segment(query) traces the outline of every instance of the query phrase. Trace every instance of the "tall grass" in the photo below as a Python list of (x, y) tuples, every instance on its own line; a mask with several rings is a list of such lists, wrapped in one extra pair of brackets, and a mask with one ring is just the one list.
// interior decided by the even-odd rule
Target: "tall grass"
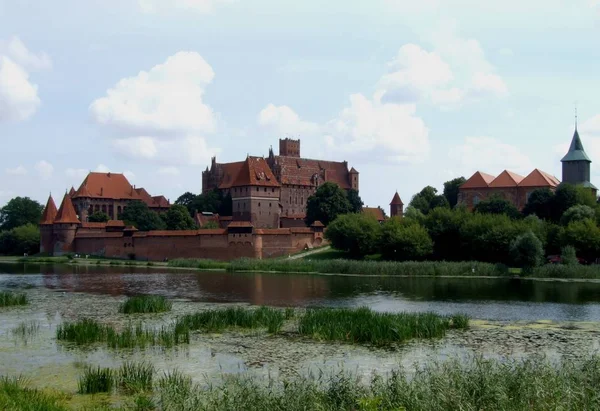
[(63, 257), (23, 257), (18, 259), (19, 262), (37, 264), (59, 264), (68, 263), (71, 259), (65, 256)]
[(299, 320), (299, 334), (320, 340), (331, 341), (340, 341), (354, 343), (365, 343), (382, 346), (398, 343), (415, 338), (436, 338), (443, 337), (449, 328), (468, 328), (468, 320), (465, 316), (459, 315), (453, 318), (438, 315), (434, 313), (377, 313), (365, 307), (356, 309), (321, 308), (317, 309), (309, 309)]
[(84, 370), (84, 374), (80, 378), (78, 384), (78, 393), (83, 394), (110, 393), (113, 389), (115, 385), (115, 376), (113, 371), (109, 368), (96, 367), (98, 368), (88, 367)]
[(207, 259), (173, 259), (168, 262), (168, 266), (172, 267), (185, 268), (204, 269), (209, 270), (214, 269), (223, 270), (230, 266), (228, 262), (219, 261)]
[(243, 307), (232, 307), (224, 309), (209, 310), (183, 316), (177, 322), (177, 326), (191, 330), (201, 330), (207, 332), (219, 332), (232, 327), (253, 329), (254, 328), (267, 328), (268, 333), (277, 333), (280, 329), (286, 319), (293, 315), (293, 311), (287, 310), (285, 311), (267, 307), (261, 307), (257, 309), (251, 309)]
[(134, 325), (129, 324), (119, 331), (111, 326), (101, 324), (94, 320), (90, 319), (83, 319), (73, 323), (62, 323), (57, 329), (56, 338), (60, 340), (74, 343), (78, 345), (84, 345), (103, 342), (110, 348), (129, 348), (153, 346), (172, 347), (179, 344), (185, 343), (189, 343), (189, 331), (187, 328), (178, 326), (174, 324), (155, 329), (144, 328), (140, 322)]
[(170, 311), (172, 307), (172, 303), (163, 296), (143, 295), (141, 296), (136, 296), (128, 298), (124, 303), (119, 306), (119, 312), (127, 314), (136, 313), (157, 313)]
[(180, 385), (178, 379), (171, 379), (159, 385), (160, 409), (245, 410), (294, 411), (307, 410), (420, 411), (481, 410), (532, 411), (565, 410), (579, 411), (600, 409), (600, 399), (597, 388), (600, 381), (600, 360), (596, 357), (578, 361), (565, 361), (554, 365), (543, 359), (535, 358), (523, 361), (513, 361), (485, 360), (477, 358), (464, 362), (456, 360), (428, 365), (413, 373), (397, 370), (385, 377), (374, 376), (369, 383), (364, 383), (357, 377), (344, 372), (329, 376), (307, 377), (278, 382), (271, 380), (266, 382), (242, 376), (229, 377), (221, 384), (212, 385), (206, 388), (191, 385), (191, 381)]
[(68, 409), (61, 404), (64, 398), (59, 395), (46, 393), (36, 389), (31, 389), (27, 387), (27, 381), (21, 378), (0, 377), (0, 410), (7, 410), (47, 411), (62, 411)]
[(572, 265), (550, 264), (534, 268), (531, 273), (531, 277), (538, 278), (567, 278), (587, 279), (600, 278), (600, 265)]
[(121, 367), (118, 373), (118, 385), (121, 390), (127, 393), (136, 393), (140, 392), (151, 391), (153, 387), (153, 379), (155, 372), (155, 367), (150, 363), (143, 362), (141, 363), (125, 362)]
[(8, 291), (0, 291), (0, 307), (17, 306), (27, 305), (28, 301), (26, 295), (21, 293), (16, 293)]
[(11, 330), (13, 336), (18, 337), (27, 344), (34, 336), (38, 334), (40, 327), (40, 323), (35, 320), (26, 321), (21, 323), (16, 327)]

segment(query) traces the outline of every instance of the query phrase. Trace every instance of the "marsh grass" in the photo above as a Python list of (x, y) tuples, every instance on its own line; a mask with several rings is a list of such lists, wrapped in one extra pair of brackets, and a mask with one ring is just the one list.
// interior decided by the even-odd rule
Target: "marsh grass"
[(207, 259), (173, 259), (168, 262), (168, 266), (173, 267), (184, 268), (207, 269), (207, 270), (214, 269), (223, 270), (228, 268), (229, 264), (228, 262), (219, 261)]
[(320, 308), (307, 310), (305, 314), (300, 317), (298, 329), (300, 334), (319, 340), (348, 342), (352, 343), (371, 344), (378, 346), (384, 346), (402, 342), (416, 338), (442, 338), (450, 328), (468, 328), (468, 317), (461, 315), (447, 317), (432, 313), (381, 313), (375, 312), (366, 307), (356, 309), (334, 308)]
[(11, 330), (12, 335), (23, 340), (26, 344), (35, 336), (39, 333), (40, 325), (39, 321), (35, 320), (27, 321), (21, 323), (16, 327)]
[(78, 345), (86, 345), (96, 343), (105, 343), (108, 347), (116, 349), (155, 346), (161, 346), (167, 348), (184, 343), (189, 343), (189, 330), (184, 327), (179, 327), (175, 324), (164, 326), (159, 329), (154, 329), (144, 328), (141, 323), (134, 324), (129, 324), (119, 331), (111, 326), (101, 324), (94, 320), (90, 319), (83, 319), (73, 323), (62, 323), (57, 329), (56, 338), (60, 340), (74, 343)]
[(60, 395), (47, 393), (36, 389), (27, 388), (27, 381), (20, 377), (0, 377), (0, 409), (5, 410), (49, 411), (62, 411), (67, 409), (62, 404), (65, 397)]
[(125, 362), (118, 371), (118, 386), (123, 392), (130, 393), (135, 393), (152, 391), (153, 385), (153, 379), (155, 372), (155, 367), (151, 363), (143, 362), (139, 363)]
[(84, 374), (80, 378), (78, 384), (78, 393), (83, 394), (111, 393), (115, 385), (115, 373), (109, 368), (95, 367), (97, 368), (88, 367), (84, 370)]
[(170, 311), (173, 303), (162, 296), (148, 295), (143, 295), (141, 296), (136, 296), (128, 298), (126, 301), (119, 306), (119, 312), (127, 314), (138, 313), (157, 313)]
[(243, 307), (232, 307), (224, 309), (209, 310), (183, 316), (177, 322), (177, 326), (188, 329), (191, 331), (200, 330), (206, 332), (219, 332), (229, 328), (243, 328), (247, 329), (266, 328), (269, 333), (277, 333), (281, 328), (285, 320), (293, 315), (293, 310), (283, 310), (267, 307), (262, 307), (255, 309), (251, 309)]
[(26, 263), (39, 264), (62, 264), (70, 262), (70, 258), (66, 256), (62, 257), (23, 257), (18, 259), (18, 262)]
[(20, 306), (27, 305), (28, 301), (26, 295), (22, 293), (16, 293), (8, 291), (0, 291), (0, 307), (16, 306)]

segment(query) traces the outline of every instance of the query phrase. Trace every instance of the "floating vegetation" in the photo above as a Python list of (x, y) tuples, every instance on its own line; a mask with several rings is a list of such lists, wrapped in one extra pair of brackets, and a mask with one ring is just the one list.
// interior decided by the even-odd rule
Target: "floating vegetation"
[(452, 317), (441, 316), (434, 313), (381, 313), (375, 312), (368, 308), (349, 309), (341, 308), (319, 308), (317, 309), (309, 309), (299, 320), (299, 334), (320, 340), (356, 343), (366, 343), (381, 346), (399, 343), (415, 338), (436, 338), (443, 337), (449, 328), (468, 328), (468, 317), (461, 315), (456, 315)]
[(27, 388), (27, 381), (20, 377), (0, 377), (0, 409), (5, 410), (57, 411), (61, 411), (66, 410), (66, 407), (62, 406), (62, 402), (65, 398), (65, 396), (47, 393), (36, 389)]
[(78, 393), (83, 394), (111, 393), (115, 385), (115, 376), (113, 371), (109, 368), (103, 368), (99, 367), (95, 368), (91, 367), (86, 367), (83, 374), (80, 378), (78, 384)]
[(199, 330), (207, 332), (219, 332), (229, 328), (267, 328), (268, 333), (278, 333), (285, 320), (293, 314), (293, 310), (283, 310), (266, 307), (262, 307), (255, 309), (251, 309), (243, 307), (230, 307), (232, 308), (209, 310), (183, 316), (177, 322), (177, 326), (189, 329), (191, 331)]
[(119, 312), (127, 314), (136, 313), (157, 313), (170, 311), (172, 307), (172, 303), (163, 296), (143, 295), (141, 296), (136, 296), (128, 298), (124, 303), (119, 306)]
[(153, 387), (153, 377), (155, 373), (155, 367), (151, 363), (143, 362), (141, 363), (125, 362), (121, 367), (118, 373), (118, 386), (123, 392), (130, 393), (136, 393), (140, 392), (151, 391)]
[(21, 339), (26, 343), (33, 337), (39, 333), (40, 325), (39, 321), (33, 320), (29, 320), (31, 321), (26, 321), (21, 323), (16, 327), (11, 330), (13, 336), (17, 337)]
[(22, 293), (16, 293), (8, 291), (0, 291), (0, 307), (17, 306), (27, 305), (28, 303), (27, 296)]

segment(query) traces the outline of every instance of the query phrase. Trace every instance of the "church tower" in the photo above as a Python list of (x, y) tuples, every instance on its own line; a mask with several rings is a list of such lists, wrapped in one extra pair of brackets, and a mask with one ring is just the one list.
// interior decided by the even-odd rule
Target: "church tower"
[(403, 205), (404, 205), (398, 193), (399, 192), (396, 192), (390, 204), (390, 216), (393, 217), (403, 217)]
[(569, 150), (566, 155), (562, 158), (562, 182), (579, 185), (590, 188), (596, 191), (596, 187), (590, 182), (590, 175), (591, 161), (585, 151), (576, 126)]

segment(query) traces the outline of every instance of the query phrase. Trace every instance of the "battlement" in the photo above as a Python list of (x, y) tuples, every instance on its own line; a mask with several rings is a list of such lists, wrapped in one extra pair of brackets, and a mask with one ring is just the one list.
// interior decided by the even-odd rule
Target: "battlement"
[(301, 158), (300, 151), (300, 139), (294, 140), (289, 138), (279, 139), (279, 155), (282, 156)]

